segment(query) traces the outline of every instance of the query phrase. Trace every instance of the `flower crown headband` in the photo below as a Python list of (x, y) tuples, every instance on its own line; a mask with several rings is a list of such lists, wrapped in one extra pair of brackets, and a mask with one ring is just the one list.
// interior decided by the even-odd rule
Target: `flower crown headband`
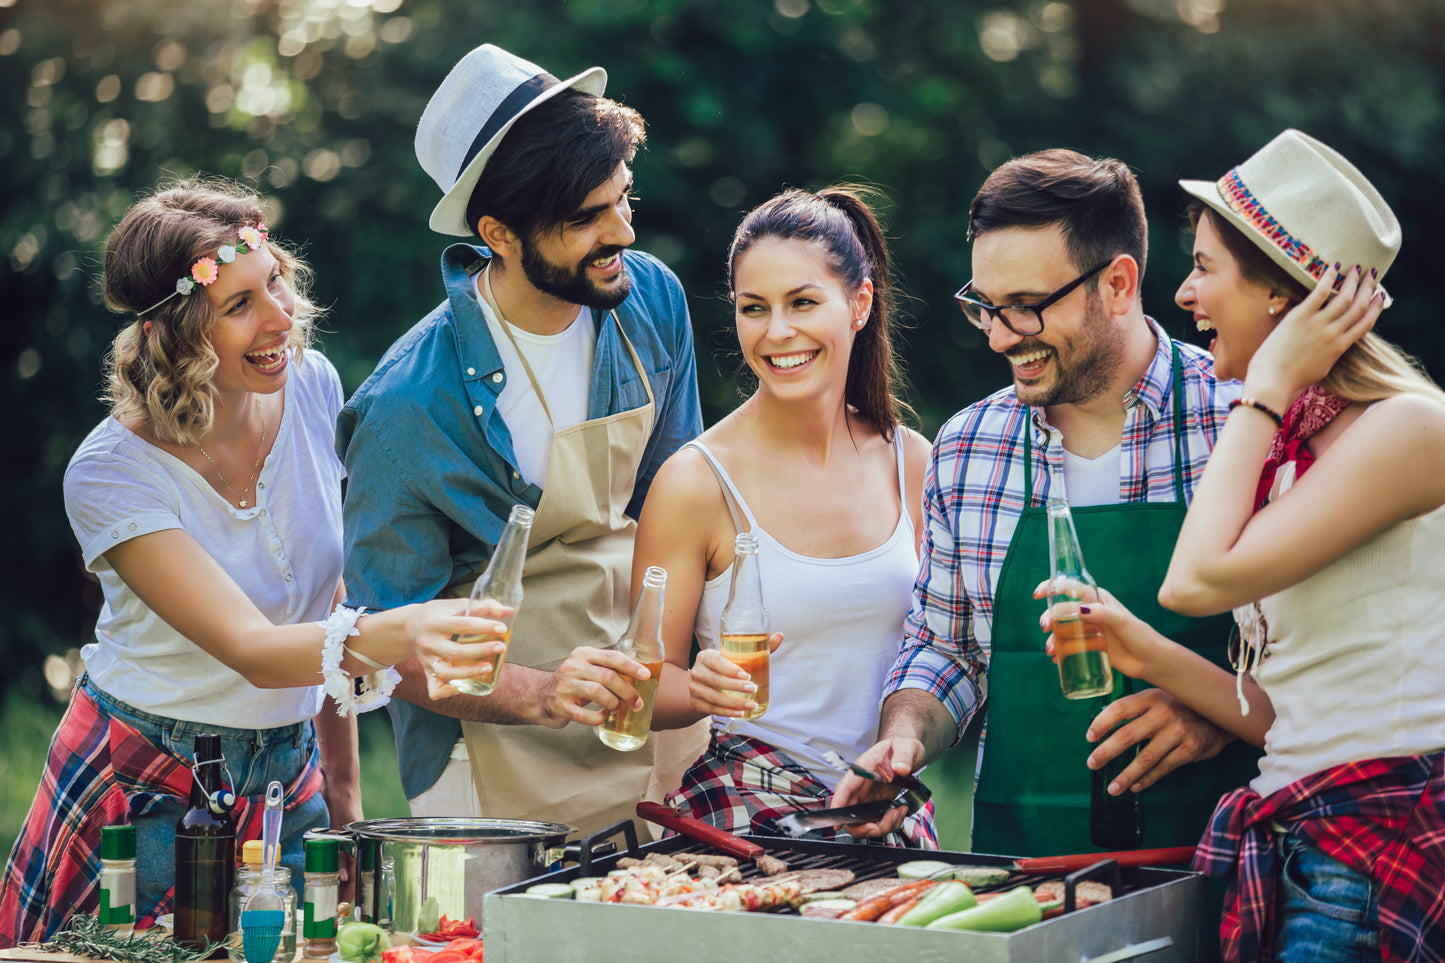
[(149, 307), (137, 313), (137, 317), (143, 317), (175, 298), (189, 295), (197, 285), (208, 286), (216, 281), (219, 271), (218, 261), (222, 264), (232, 263), (237, 255), (259, 251), (268, 238), (268, 228), (259, 221), (255, 224), (240, 227), (237, 232), (239, 245), (221, 245), (214, 258), (207, 256), (200, 258), (193, 263), (188, 274), (178, 279), (173, 292)]

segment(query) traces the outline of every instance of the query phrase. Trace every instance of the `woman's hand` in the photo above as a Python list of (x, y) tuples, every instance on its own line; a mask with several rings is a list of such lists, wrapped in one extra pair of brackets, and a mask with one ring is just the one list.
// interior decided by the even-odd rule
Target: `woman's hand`
[(449, 682), (467, 678), (486, 679), (491, 675), (494, 662), (506, 652), (508, 627), (503, 620), (513, 615), (513, 610), (492, 600), (472, 604), (468, 614), (468, 599), (438, 599), (408, 607), (407, 630), (413, 649), (427, 670), (429, 695), (434, 699), (460, 694)]
[[(751, 696), (758, 690), (748, 673), (729, 661), (717, 649), (704, 649), (699, 654), (689, 673), (689, 693), (693, 709), (706, 714), (728, 717), (741, 717), (758, 706)], [(773, 633), (768, 640), (770, 656), (783, 641), (782, 633)]]
[[(1080, 621), (1089, 627), (1097, 629), (1104, 637), (1111, 666), (1128, 676), (1147, 680), (1150, 669), (1162, 646), (1173, 644), (1133, 614), (1106, 590), (1100, 588), (1098, 601), (1087, 601), (1077, 605)], [(1050, 633), (1045, 643), (1046, 654), (1057, 663), (1051, 612), (1046, 611), (1040, 620), (1041, 631)], [(1034, 598), (1047, 598), (1050, 582), (1046, 580), (1035, 589)]]
[[(1345, 272), (1327, 271), (1305, 299), (1291, 309), (1263, 342), (1250, 360), (1243, 390), (1244, 396), (1255, 398), (1283, 413), (1303, 389), (1322, 380), (1345, 351), (1371, 330), (1384, 307), (1384, 296), (1377, 286), (1375, 271), (1366, 272), (1358, 265)], [(1338, 292), (1333, 291), (1338, 278), (1341, 282)]]

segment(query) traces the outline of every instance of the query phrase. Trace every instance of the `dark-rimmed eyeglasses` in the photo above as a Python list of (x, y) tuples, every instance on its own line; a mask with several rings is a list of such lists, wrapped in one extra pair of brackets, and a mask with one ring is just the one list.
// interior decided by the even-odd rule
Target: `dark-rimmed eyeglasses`
[(995, 321), (1000, 321), (1010, 331), (1021, 336), (1039, 335), (1044, 328), (1043, 311), (1067, 296), (1076, 288), (1108, 266), (1114, 259), (1110, 257), (1038, 302), (1022, 304), (994, 305), (971, 296), (972, 280), (953, 295), (966, 319), (985, 334), (989, 333)]

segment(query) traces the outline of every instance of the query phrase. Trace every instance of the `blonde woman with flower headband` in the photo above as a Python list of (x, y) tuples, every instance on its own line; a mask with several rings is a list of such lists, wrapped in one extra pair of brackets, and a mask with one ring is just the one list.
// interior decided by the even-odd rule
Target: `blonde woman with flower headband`
[(104, 251), (104, 290), (110, 308), (132, 316), (115, 339), (107, 363), (109, 414), (78, 448), (65, 475), (66, 508), (85, 563), (105, 595), (93, 643), (82, 650), (86, 669), (51, 745), (44, 779), (0, 883), (0, 946), (49, 938), (72, 913), (97, 909), (101, 826), (128, 822), (137, 826), (137, 916), (142, 925), (168, 906), (172, 884), (174, 827), (187, 804), (196, 734), (221, 735), (241, 840), (259, 836), (260, 796), (273, 778), (287, 785), (282, 861), (301, 879), (301, 837), (307, 829), (360, 819), (354, 711), (383, 703), (394, 682), (388, 666), (415, 655), (432, 664), (441, 683), (487, 672), (473, 663), (504, 645), (497, 641), (460, 646), (452, 637), (496, 634), (499, 609), (464, 614), (465, 600), (436, 601), (369, 615), (341, 606), (341, 466), (333, 448), (334, 423), (343, 399), (338, 374), (322, 354), (306, 350), (317, 311), (305, 295), (306, 266), (267, 233), (259, 198), (224, 182), (186, 182), (139, 201), (121, 218)]
[[(1399, 225), (1383, 198), (1348, 160), (1313, 138), (1289, 129), (1216, 182), (1181, 181), (1193, 197), (1194, 263), (1175, 300), (1216, 338), (1211, 347), (1219, 377), (1243, 379), (1243, 393), (1216, 444), (1178, 540), (1159, 601), (1192, 616), (1235, 609), (1241, 642), (1237, 676), (1201, 663), (1107, 597), (1082, 617), (1104, 631), (1115, 668), (1165, 689), (1213, 722), (1264, 749), (1258, 777), (1221, 800), (1196, 856), (1195, 869), (1229, 879), (1220, 939), (1227, 961), (1445, 960), (1445, 674), (1445, 394), (1404, 354), (1371, 330), (1390, 300), (1381, 283), (1400, 246)], [(1103, 733), (1112, 722), (1101, 715), (1091, 731)]]

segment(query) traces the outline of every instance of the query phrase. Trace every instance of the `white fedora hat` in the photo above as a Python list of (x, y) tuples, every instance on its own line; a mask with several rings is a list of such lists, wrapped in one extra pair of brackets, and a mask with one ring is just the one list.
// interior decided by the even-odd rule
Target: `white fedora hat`
[(1401, 227), (1389, 206), (1365, 176), (1338, 152), (1298, 130), (1286, 129), (1245, 161), (1214, 182), (1181, 179), (1180, 185), (1231, 223), (1309, 290), (1335, 262), (1345, 270), (1355, 265), (1376, 270), (1381, 281), (1401, 248)]
[(472, 225), (466, 224), (466, 209), (473, 190), (485, 166), (512, 125), (527, 112), (570, 88), (601, 96), (607, 81), (605, 69), (594, 67), (562, 82), (540, 67), (488, 43), (473, 49), (452, 69), (430, 99), (420, 119), (415, 138), (415, 151), (422, 167), (445, 193), (431, 214), (429, 226), (439, 233), (467, 237), (475, 235)]

